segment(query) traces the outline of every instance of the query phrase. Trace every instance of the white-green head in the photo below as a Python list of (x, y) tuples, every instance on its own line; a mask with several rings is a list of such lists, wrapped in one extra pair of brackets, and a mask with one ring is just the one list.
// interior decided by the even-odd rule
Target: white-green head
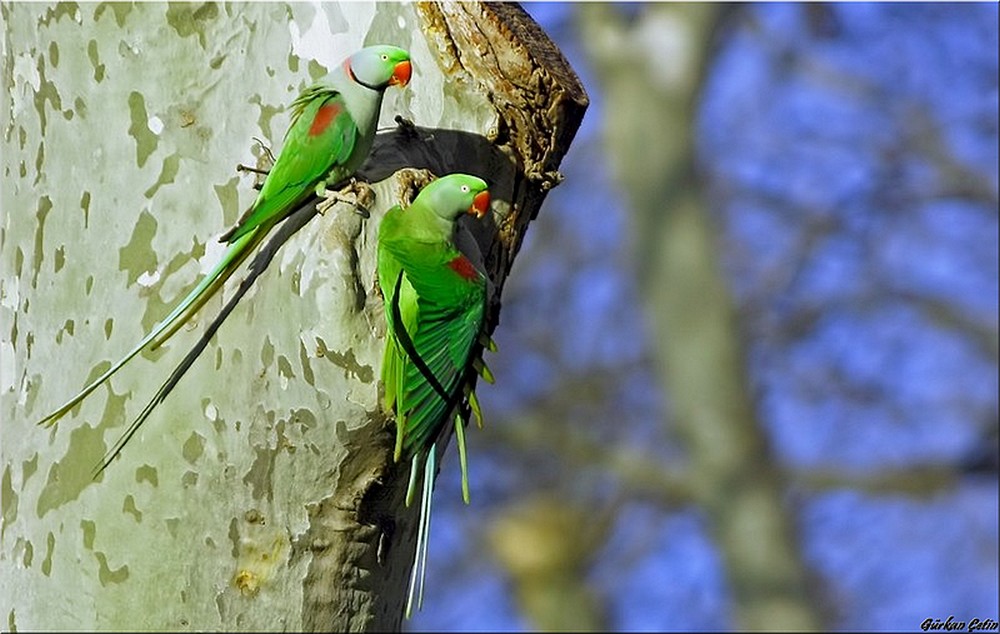
[(411, 75), (411, 66), (409, 53), (405, 50), (391, 45), (374, 45), (359, 50), (344, 61), (344, 70), (348, 77), (367, 88), (380, 91), (391, 85), (405, 86), (409, 82)]
[(481, 218), (489, 210), (490, 202), (490, 196), (487, 183), (479, 177), (461, 173), (454, 173), (442, 177), (425, 186), (418, 195), (416, 200), (426, 204), (441, 218), (450, 222), (456, 221), (462, 214), (467, 213)]

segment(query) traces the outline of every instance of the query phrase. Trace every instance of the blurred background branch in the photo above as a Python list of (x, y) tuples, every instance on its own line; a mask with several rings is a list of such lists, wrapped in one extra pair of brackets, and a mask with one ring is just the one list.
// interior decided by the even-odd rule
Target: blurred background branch
[(717, 230), (710, 216), (696, 160), (694, 133), (699, 98), (715, 40), (726, 13), (717, 5), (655, 4), (643, 8), (630, 25), (609, 5), (589, 4), (580, 11), (581, 27), (600, 86), (609, 99), (605, 128), (609, 160), (632, 210), (638, 237), (635, 254), (639, 290), (645, 300), (655, 360), (672, 408), (669, 424), (682, 437), (687, 451), (693, 497), (707, 514), (723, 554), (739, 623), (746, 629), (811, 630), (820, 626), (807, 591), (806, 570), (799, 554), (794, 520), (783, 502), (784, 482), (775, 468), (748, 389), (743, 350), (732, 302), (718, 260)]
[[(614, 4), (584, 3), (572, 5), (528, 5), (580, 72), (594, 103), (557, 187), (530, 233), (506, 294), (495, 390), (485, 394), (492, 413), (485, 440), (475, 448), (487, 511), (482, 522), (462, 526), (492, 553), (504, 585), (482, 584), (477, 592), (505, 598), (488, 618), (501, 627), (536, 629), (909, 629), (936, 615), (994, 616), (997, 585), (997, 254), (996, 10), (898, 12), (889, 6)], [(456, 562), (478, 552), (458, 548)], [(567, 615), (545, 608), (561, 600)], [(430, 618), (420, 627), (457, 622)]]

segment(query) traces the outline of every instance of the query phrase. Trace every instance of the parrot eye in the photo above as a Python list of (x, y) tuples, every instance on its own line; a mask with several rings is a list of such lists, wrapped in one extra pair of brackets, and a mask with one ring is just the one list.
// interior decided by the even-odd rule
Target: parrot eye
[(381, 57), (382, 61), (388, 61), (388, 55), (386, 54), (382, 54)]
[(463, 185), (460, 190), (464, 193), (468, 193), (470, 190), (468, 186), (467, 185)]

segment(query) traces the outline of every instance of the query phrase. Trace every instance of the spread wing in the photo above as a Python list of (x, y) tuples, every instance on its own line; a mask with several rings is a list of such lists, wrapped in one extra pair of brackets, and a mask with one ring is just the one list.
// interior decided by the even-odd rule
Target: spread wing
[(474, 347), (481, 331), (485, 312), (486, 287), (483, 275), (468, 276), (454, 270), (449, 264), (455, 257), (465, 257), (446, 245), (407, 242), (400, 245), (387, 240), (382, 246), (385, 259), (392, 258), (397, 266), (380, 267), (380, 282), (387, 297), (387, 321), (390, 328), (383, 371), (387, 406), (394, 406), (397, 414), (397, 454), (404, 450), (407, 455), (434, 442), (453, 407), (461, 401)]

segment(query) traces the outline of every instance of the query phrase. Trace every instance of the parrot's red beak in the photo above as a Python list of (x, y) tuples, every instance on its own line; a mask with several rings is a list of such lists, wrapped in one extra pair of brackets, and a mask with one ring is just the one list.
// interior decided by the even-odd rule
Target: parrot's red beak
[(412, 70), (410, 60), (405, 60), (395, 65), (392, 76), (389, 81), (389, 85), (396, 85), (403, 86), (407, 85), (410, 79)]
[(475, 196), (472, 204), (468, 211), (469, 215), (474, 215), (478, 218), (482, 218), (487, 212), (489, 208), (491, 199), (488, 190), (484, 190)]

